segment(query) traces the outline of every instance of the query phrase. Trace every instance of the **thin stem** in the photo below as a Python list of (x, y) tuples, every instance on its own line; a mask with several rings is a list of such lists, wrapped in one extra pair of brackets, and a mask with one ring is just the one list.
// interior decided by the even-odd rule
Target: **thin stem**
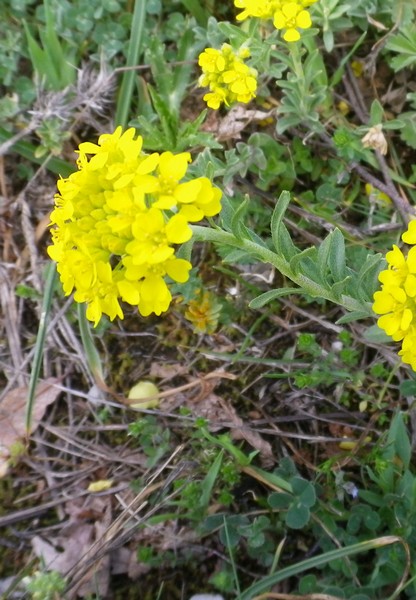
[(25, 420), (26, 430), (29, 434), (32, 424), (32, 415), (36, 396), (36, 392), (43, 356), (44, 345), (55, 284), (57, 277), (56, 264), (50, 261), (46, 277), (45, 290), (43, 298), (36, 341), (34, 357), (31, 370)]
[(296, 76), (303, 84), (303, 88), (305, 89), (305, 77), (301, 58), (299, 50), (299, 46), (297, 42), (289, 42), (288, 46), (294, 69), (293, 70)]

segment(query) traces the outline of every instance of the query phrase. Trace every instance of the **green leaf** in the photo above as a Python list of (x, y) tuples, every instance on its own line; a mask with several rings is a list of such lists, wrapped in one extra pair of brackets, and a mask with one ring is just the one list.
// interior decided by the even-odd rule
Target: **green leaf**
[[(301, 267), (299, 270), (303, 275), (311, 280), (326, 291), (328, 291), (329, 285), (326, 275), (319, 268), (316, 260), (317, 252), (316, 246), (306, 249), (310, 252), (305, 251), (301, 261)], [(311, 291), (310, 293), (313, 297), (317, 297), (321, 296), (321, 292), (319, 289), (317, 293)], [(295, 266), (297, 257), (294, 257), (293, 264)], [(291, 262), (291, 268), (292, 266), (292, 260)]]
[(287, 191), (283, 191), (278, 199), (274, 210), (272, 215), (271, 222), (271, 230), (272, 240), (277, 253), (282, 255), (281, 244), (280, 230), (282, 222), (284, 216), (291, 199), (290, 193)]
[(302, 529), (306, 526), (310, 519), (310, 513), (309, 508), (305, 506), (302, 503), (298, 502), (291, 506), (286, 514), (285, 518), (285, 522), (287, 526), (293, 529)]
[(347, 285), (351, 280), (351, 276), (348, 275), (348, 276), (332, 285), (331, 290), (335, 300), (340, 302), (343, 294), (346, 292)]
[(274, 492), (268, 496), (268, 502), (269, 506), (273, 509), (288, 509), (290, 505), (293, 501), (293, 496), (289, 495), (291, 494)]
[(370, 342), (378, 344), (382, 344), (391, 343), (392, 341), (391, 337), (386, 334), (377, 324), (376, 324), (369, 327), (365, 330), (363, 335), (364, 339)]
[(402, 140), (411, 148), (416, 149), (416, 114), (415, 110), (410, 112), (405, 112), (400, 115), (400, 119), (404, 122), (404, 126), (399, 133)]
[(391, 66), (396, 71), (404, 68), (416, 64), (416, 25), (413, 24), (402, 28), (401, 32), (396, 35), (389, 37), (386, 44), (386, 49), (393, 51), (399, 54), (391, 60)]
[(312, 483), (305, 480), (299, 479), (304, 482), (303, 486), (304, 486), (302, 491), (296, 491), (296, 486), (293, 479), (291, 482), (294, 490), (294, 494), (298, 496), (298, 499), (300, 503), (309, 508), (315, 505), (316, 501), (316, 494), (315, 489)]
[[(301, 268), (300, 263), (307, 258), (312, 258), (313, 263), (316, 263), (317, 259), (318, 252), (316, 247), (312, 246), (305, 249), (294, 256), (290, 261), (290, 270), (296, 274), (300, 272)], [(306, 273), (304, 274), (308, 275), (306, 268), (301, 270)], [(321, 277), (322, 274), (318, 266), (316, 265), (318, 269)]]
[(220, 528), (219, 537), (221, 542), (225, 547), (229, 548), (233, 548), (237, 545), (241, 538), (241, 536), (238, 532), (234, 527), (230, 526), (226, 523), (225, 516), (224, 518), (224, 527)]
[(378, 100), (374, 100), (371, 105), (370, 112), (370, 125), (374, 126), (382, 123), (382, 122), (384, 118), (384, 112), (383, 108), (381, 104)]
[(405, 380), (400, 383), (399, 390), (401, 395), (405, 397), (409, 397), (416, 396), (416, 381), (414, 380)]
[(318, 247), (318, 251), (317, 260), (319, 268), (323, 271), (326, 271), (329, 262), (329, 258), (331, 250), (331, 245), (333, 233), (331, 231)]
[(398, 411), (393, 418), (390, 427), (387, 438), (387, 444), (393, 444), (396, 453), (402, 461), (405, 469), (409, 467), (411, 455), (411, 446), (408, 431), (403, 419), (403, 412)]
[(379, 515), (375, 511), (368, 509), (367, 509), (365, 514), (364, 515), (363, 522), (368, 529), (373, 531), (377, 529), (379, 527), (380, 523), (381, 520)]
[(279, 229), (279, 244), (281, 255), (289, 262), (294, 256), (300, 252), (293, 242), (291, 237), (284, 223), (282, 222)]
[(251, 309), (258, 309), (262, 307), (275, 299), (279, 297), (288, 295), (293, 294), (299, 294), (303, 293), (302, 289), (298, 288), (282, 288), (278, 289), (270, 290), (260, 295), (255, 298), (248, 304)]
[(379, 253), (377, 254), (368, 254), (358, 273), (356, 288), (359, 290), (364, 290), (370, 301), (378, 286), (378, 276), (380, 272), (385, 266), (385, 258)]
[(335, 282), (341, 281), (345, 278), (346, 270), (345, 243), (344, 236), (338, 228), (335, 228), (331, 234), (331, 244), (329, 258), (329, 265), (331, 274)]
[(248, 206), (250, 202), (250, 199), (248, 195), (246, 195), (243, 202), (242, 201), (235, 211), (230, 223), (231, 231), (237, 239), (242, 239), (247, 236), (244, 236), (244, 231), (243, 218), (247, 211)]
[(369, 313), (365, 311), (353, 311), (344, 315), (336, 321), (336, 324), (339, 325), (348, 323), (363, 319), (369, 317)]

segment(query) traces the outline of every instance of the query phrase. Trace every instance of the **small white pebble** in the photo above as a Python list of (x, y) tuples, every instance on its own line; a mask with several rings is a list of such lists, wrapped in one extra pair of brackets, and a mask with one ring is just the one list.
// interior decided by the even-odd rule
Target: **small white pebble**
[(334, 341), (331, 346), (332, 351), (337, 353), (341, 351), (343, 348), (343, 343), (340, 341)]

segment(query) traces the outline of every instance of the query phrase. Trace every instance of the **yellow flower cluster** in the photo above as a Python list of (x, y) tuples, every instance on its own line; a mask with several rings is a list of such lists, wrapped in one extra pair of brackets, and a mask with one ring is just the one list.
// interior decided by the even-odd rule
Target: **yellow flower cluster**
[(169, 307), (172, 298), (165, 276), (179, 283), (188, 281), (191, 262), (175, 256), (175, 245), (185, 242), (193, 235), (188, 223), (219, 214), (221, 191), (213, 186), (208, 178), (202, 177), (182, 182), (192, 157), (186, 152), (175, 155), (170, 152), (147, 154), (142, 153), (142, 140), (133, 127), (123, 132), (120, 126), (112, 134), (101, 135), (97, 144), (86, 142), (79, 145), (78, 170), (65, 179), (58, 181), (58, 193), (55, 197), (55, 207), (51, 214), (52, 245), (48, 247), (49, 256), (55, 261), (66, 296), (74, 291), (74, 300), (87, 303), (87, 318), (97, 325), (102, 315), (107, 314), (111, 320), (124, 317), (120, 299), (137, 308), (144, 317), (154, 313), (158, 316)]
[(272, 19), (275, 28), (279, 30), (284, 30), (283, 39), (288, 42), (293, 42), (299, 40), (301, 36), (298, 29), (307, 29), (311, 27), (312, 23), (307, 8), (318, 0), (234, 0), (235, 6), (244, 10), (237, 16), (237, 20), (241, 21), (251, 17), (262, 19)]
[(256, 79), (257, 73), (255, 69), (251, 68), (244, 63), (244, 59), (250, 56), (249, 48), (241, 48), (236, 54), (229, 44), (223, 44), (220, 50), (212, 48), (208, 48), (200, 54), (198, 62), (203, 72), (199, 79), (199, 87), (209, 87), (210, 91), (203, 96), (209, 108), (218, 109), (223, 102), (227, 106), (237, 102), (248, 103), (255, 95), (257, 87), (257, 83)]
[(411, 365), (412, 369), (416, 371), (416, 221), (411, 221), (408, 229), (402, 236), (402, 240), (412, 246), (406, 256), (395, 244), (392, 250), (386, 254), (386, 258), (388, 265), (388, 269), (382, 271), (379, 275), (379, 279), (382, 284), (381, 291), (377, 291), (374, 295), (373, 311), (377, 314), (382, 315), (378, 320), (378, 324), (393, 340), (402, 342), (402, 347), (399, 353), (405, 363)]

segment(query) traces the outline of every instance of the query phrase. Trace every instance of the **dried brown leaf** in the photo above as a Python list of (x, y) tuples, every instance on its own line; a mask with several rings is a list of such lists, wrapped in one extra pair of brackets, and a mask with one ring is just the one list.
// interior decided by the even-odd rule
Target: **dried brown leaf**
[(2, 399), (0, 406), (0, 472), (2, 476), (7, 469), (7, 463), (12, 446), (28, 434), (36, 430), (44, 415), (47, 407), (56, 400), (61, 390), (54, 385), (59, 381), (55, 378), (50, 378), (38, 384), (32, 415), (30, 432), (26, 432), (26, 412), (28, 389), (26, 386), (13, 389)]
[[(76, 501), (66, 503), (66, 511), (70, 516), (69, 522), (56, 537), (46, 540), (38, 536), (34, 536), (31, 543), (34, 553), (42, 559), (47, 570), (55, 570), (63, 575), (75, 568), (81, 570), (81, 566), (90, 560), (94, 555), (95, 542), (103, 537), (111, 522), (111, 502), (109, 498), (88, 497), (84, 501), (83, 506), (79, 506)], [(92, 565), (79, 581), (74, 582), (75, 594), (82, 597), (90, 596), (97, 591), (102, 598), (108, 594), (110, 579), (110, 567), (111, 557), (109, 553), (96, 561)], [(93, 523), (87, 522), (85, 517), (87, 513), (91, 517), (94, 513), (97, 517)]]
[(169, 364), (165, 364), (157, 362), (152, 362), (149, 375), (152, 377), (159, 378), (167, 381), (177, 376), (187, 374), (188, 372), (188, 367), (177, 363)]
[(266, 119), (273, 115), (275, 111), (273, 110), (267, 112), (249, 109), (239, 103), (229, 110), (227, 114), (220, 123), (218, 130), (217, 139), (220, 141), (224, 141), (228, 139), (240, 139), (240, 134), (247, 126), (252, 121), (261, 121)]
[(231, 422), (233, 426), (231, 430), (231, 437), (236, 440), (241, 439), (245, 440), (249, 444), (256, 450), (258, 450), (263, 466), (270, 467), (275, 463), (275, 458), (270, 443), (265, 440), (255, 431), (246, 426), (244, 422), (237, 414), (234, 408), (224, 401), (221, 401), (224, 416), (227, 416)]

